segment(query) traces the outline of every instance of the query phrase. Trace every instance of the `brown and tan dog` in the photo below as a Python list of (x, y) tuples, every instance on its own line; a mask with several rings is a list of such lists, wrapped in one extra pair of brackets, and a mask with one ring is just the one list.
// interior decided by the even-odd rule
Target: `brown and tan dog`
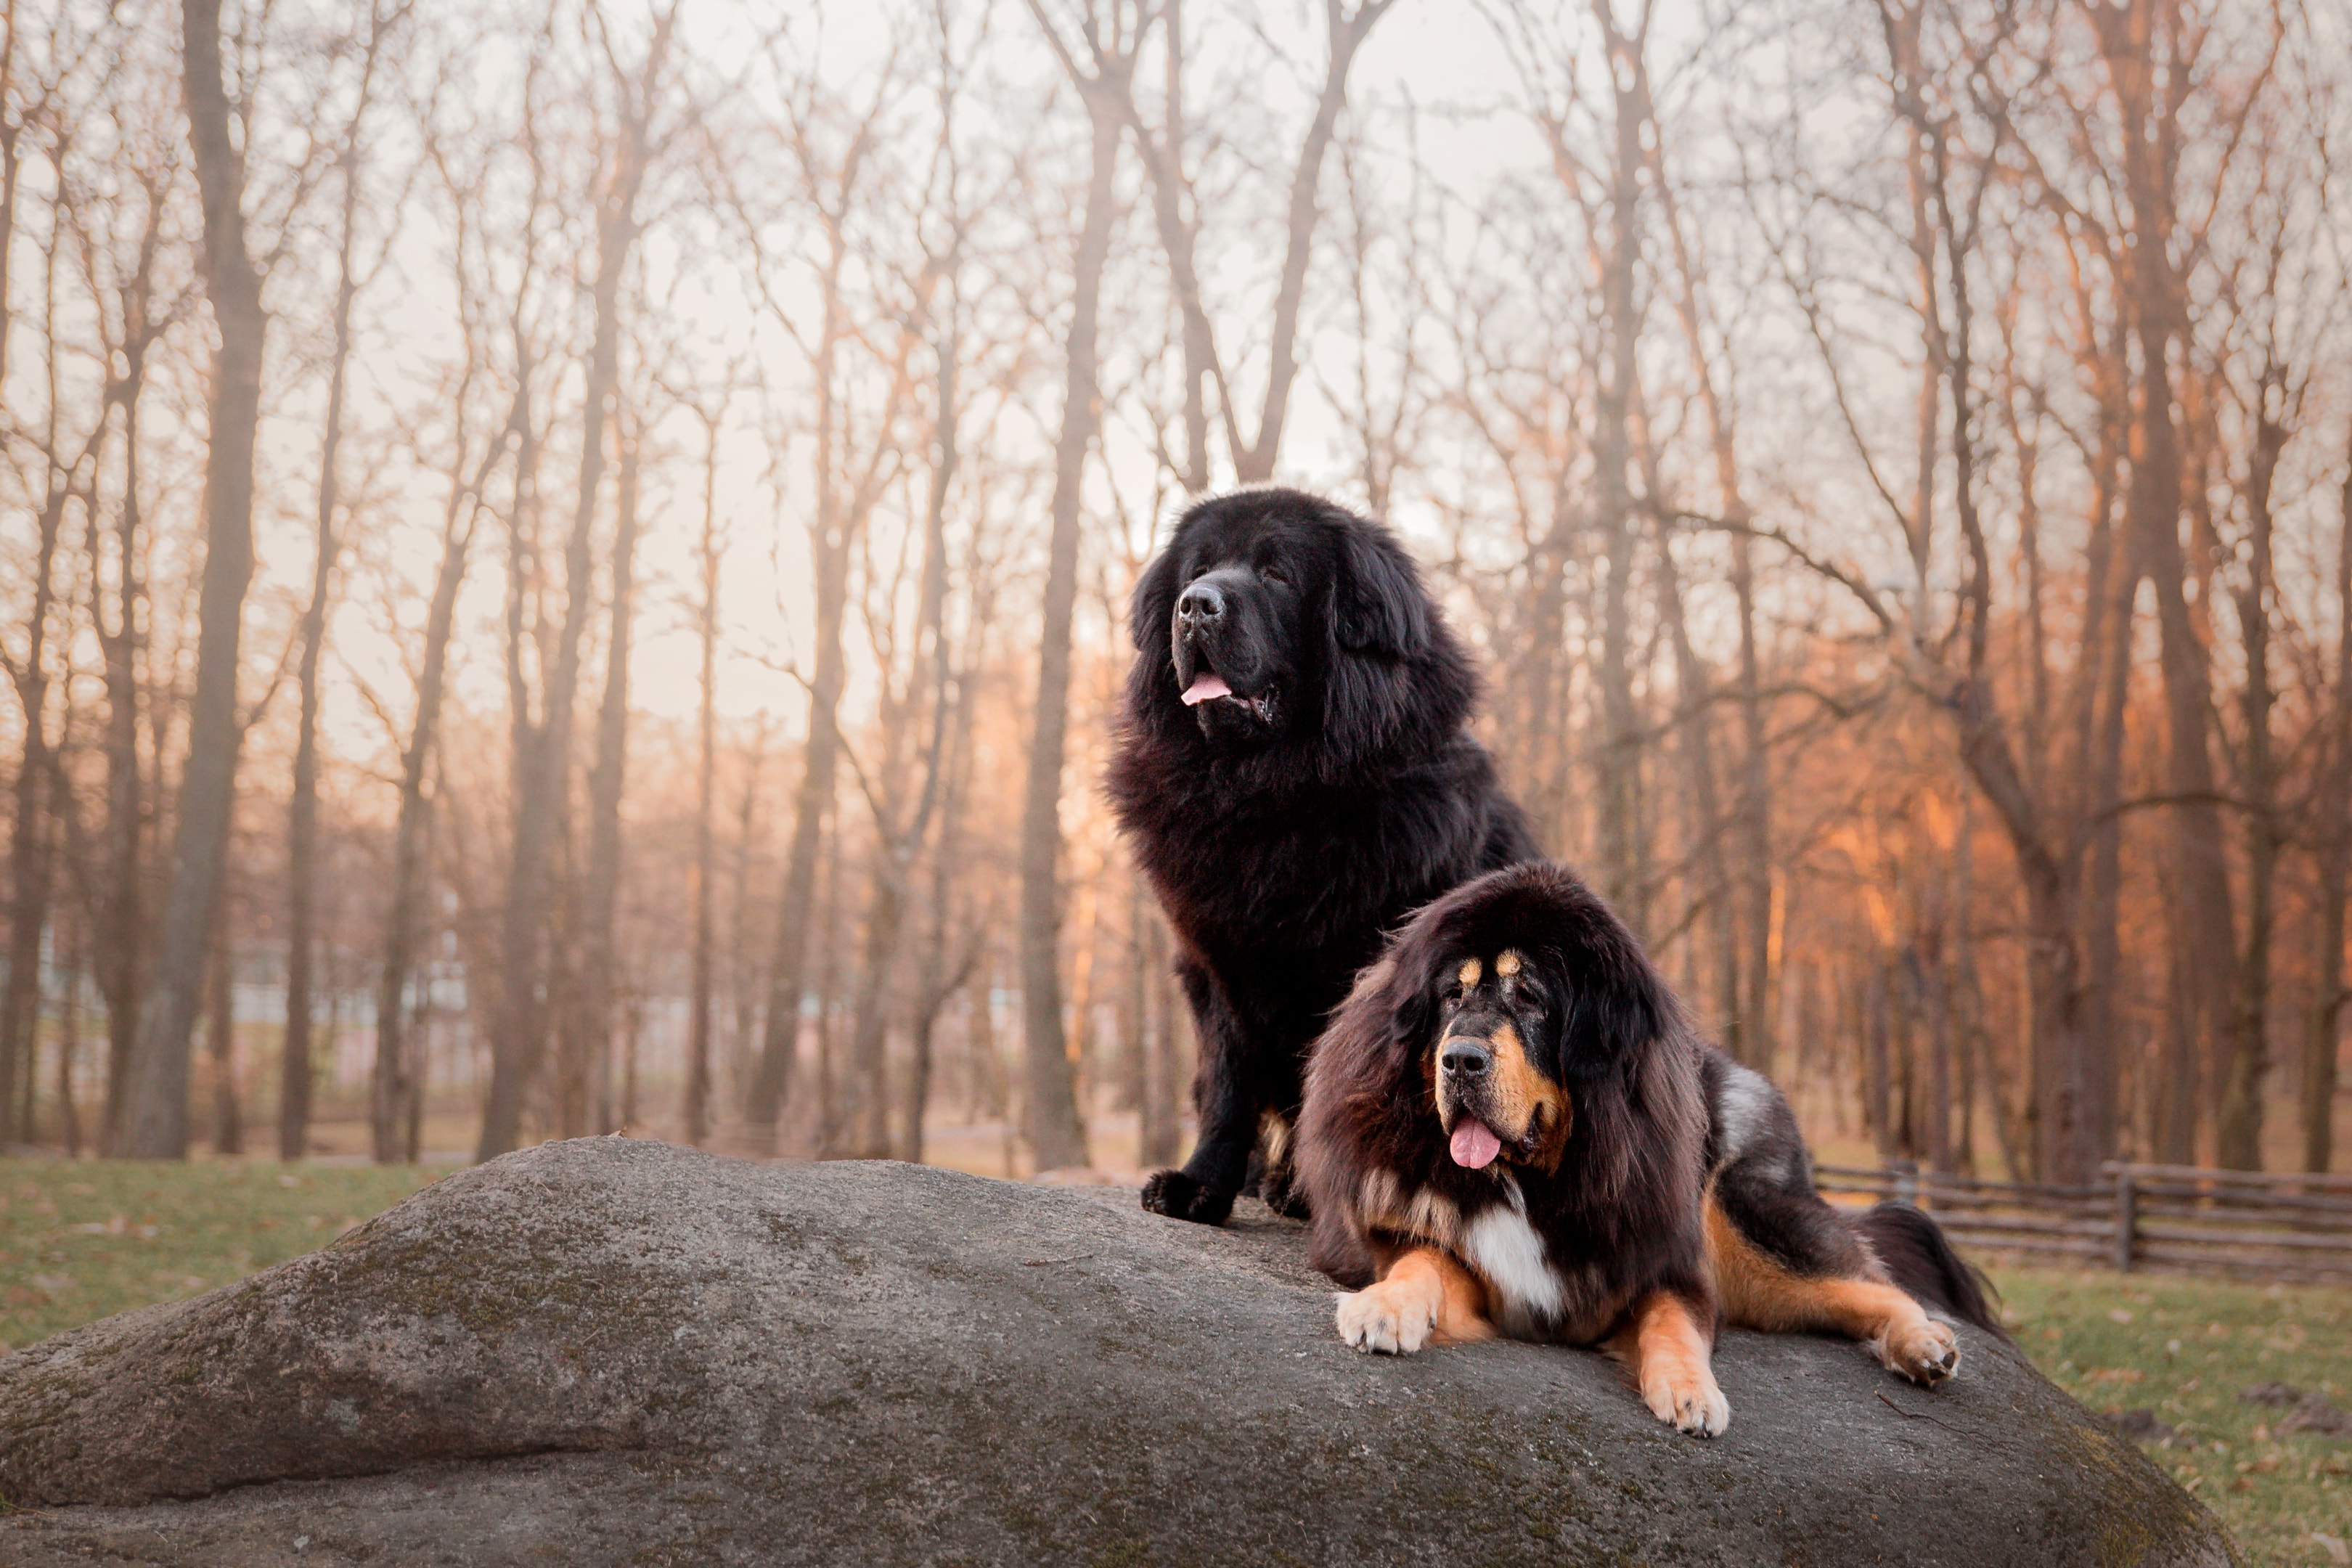
[(1561, 868), (1531, 863), (1487, 874), (1425, 907), (1362, 976), (1315, 1048), (1299, 1129), (1298, 1160), (1315, 1220), (1316, 1265), (1352, 1289), (1338, 1306), (1341, 1336), (1363, 1350), (1399, 1353), (1503, 1335), (1605, 1347), (1632, 1367), (1644, 1402), (1658, 1417), (1698, 1436), (1724, 1431), (1730, 1412), (1709, 1366), (1717, 1321), (1769, 1331), (1824, 1331), (1862, 1340), (1888, 1368), (1932, 1387), (1958, 1367), (1957, 1336), (1921, 1305), (2000, 1336), (1980, 1281), (1925, 1214), (1889, 1203), (1849, 1220), (1820, 1198), (1794, 1116), (1771, 1083), (1701, 1042), (1630, 931), (1586, 886)]

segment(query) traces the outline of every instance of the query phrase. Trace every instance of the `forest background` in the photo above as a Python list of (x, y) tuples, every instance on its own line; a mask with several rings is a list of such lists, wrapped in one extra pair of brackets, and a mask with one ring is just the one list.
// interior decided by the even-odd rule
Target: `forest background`
[(876, 6), (8, 0), (0, 58), (0, 1140), (152, 1159), (244, 1152), (484, 1158), (536, 1139), (625, 1128), (749, 1152), (931, 1158), (1010, 1173), (1164, 1163), (1183, 1142), (1190, 1045), (1163, 927), (1097, 791), (1129, 644), (1126, 591), (1186, 497), (1276, 479), (1393, 520), (1489, 673), (1481, 731), (1552, 852), (1583, 868), (1643, 935), (1716, 1038), (1789, 1087), (1817, 1141), (2017, 1179), (2081, 1182), (2111, 1156), (2325, 1170), (2338, 1155), (2352, 819), (2352, 259), (2346, 206), (2352, 11), (2285, 0), (1591, 0), (1591, 5), (950, 0)]

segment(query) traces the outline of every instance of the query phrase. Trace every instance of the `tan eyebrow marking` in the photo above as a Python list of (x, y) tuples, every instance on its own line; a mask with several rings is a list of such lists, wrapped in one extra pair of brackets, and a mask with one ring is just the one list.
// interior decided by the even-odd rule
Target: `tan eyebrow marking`
[(1475, 957), (1463, 961), (1457, 974), (1458, 982), (1465, 988), (1475, 986), (1480, 980), (1483, 971), (1481, 961)]
[(1509, 977), (1520, 972), (1523, 963), (1522, 956), (1515, 950), (1507, 950), (1500, 953), (1496, 961), (1496, 972), (1498, 976)]

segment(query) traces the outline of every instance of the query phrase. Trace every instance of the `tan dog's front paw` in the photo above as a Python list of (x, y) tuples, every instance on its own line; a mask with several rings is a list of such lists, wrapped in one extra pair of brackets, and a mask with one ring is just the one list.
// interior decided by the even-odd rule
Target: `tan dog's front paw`
[(1686, 1365), (1644, 1369), (1641, 1391), (1644, 1403), (1654, 1415), (1686, 1435), (1706, 1437), (1717, 1436), (1728, 1427), (1729, 1415), (1728, 1403), (1706, 1365)]
[(1429, 1342), (1437, 1317), (1437, 1303), (1428, 1291), (1384, 1282), (1338, 1298), (1337, 1324), (1342, 1341), (1364, 1352), (1402, 1354), (1416, 1352)]
[(1956, 1372), (1959, 1358), (1956, 1336), (1949, 1327), (1924, 1318), (1916, 1323), (1894, 1327), (1876, 1347), (1880, 1360), (1889, 1369), (1924, 1386), (1933, 1387), (1948, 1379)]

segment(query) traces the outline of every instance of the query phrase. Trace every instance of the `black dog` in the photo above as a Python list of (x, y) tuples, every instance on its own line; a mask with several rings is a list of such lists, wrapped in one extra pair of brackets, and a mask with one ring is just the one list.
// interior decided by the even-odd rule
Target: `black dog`
[(1475, 674), (1391, 531), (1325, 500), (1286, 489), (1257, 489), (1207, 501), (1190, 510), (1135, 587), (1130, 626), (1138, 650), (1107, 785), (1118, 815), (1178, 937), (1177, 966), (1200, 1037), (1199, 1143), (1184, 1169), (1153, 1174), (1142, 1197), (1151, 1211), (1214, 1225), (1224, 1221), (1265, 1131), (1260, 1194), (1294, 1213), (1286, 1145), (1299, 1108), (1305, 1055), (1358, 970), (1379, 953), (1385, 931), (1416, 907), (1477, 873), (1538, 855), (1524, 816), (1500, 787), (1489, 754), (1463, 728), (1478, 692)]
[(1887, 1368), (1933, 1386), (1957, 1368), (1958, 1340), (1921, 1302), (2000, 1337), (1979, 1276), (1958, 1258), (1932, 1218), (1893, 1203), (1849, 1219), (1818, 1195), (1805, 1146), (1786, 1101), (1767, 1079), (1703, 1044), (1630, 931), (1578, 879), (1556, 867), (1532, 863), (1506, 868), (1454, 890), (1418, 914), (1359, 984), (1316, 1048), (1297, 1142), (1316, 1226), (1315, 1263), (1354, 1290), (1338, 1308), (1341, 1336), (1360, 1349), (1399, 1353), (1496, 1334), (1608, 1346), (1631, 1364), (1650, 1410), (1693, 1436), (1722, 1432), (1729, 1411), (1709, 1367), (1717, 1321), (1769, 1331), (1829, 1331), (1863, 1340)]

